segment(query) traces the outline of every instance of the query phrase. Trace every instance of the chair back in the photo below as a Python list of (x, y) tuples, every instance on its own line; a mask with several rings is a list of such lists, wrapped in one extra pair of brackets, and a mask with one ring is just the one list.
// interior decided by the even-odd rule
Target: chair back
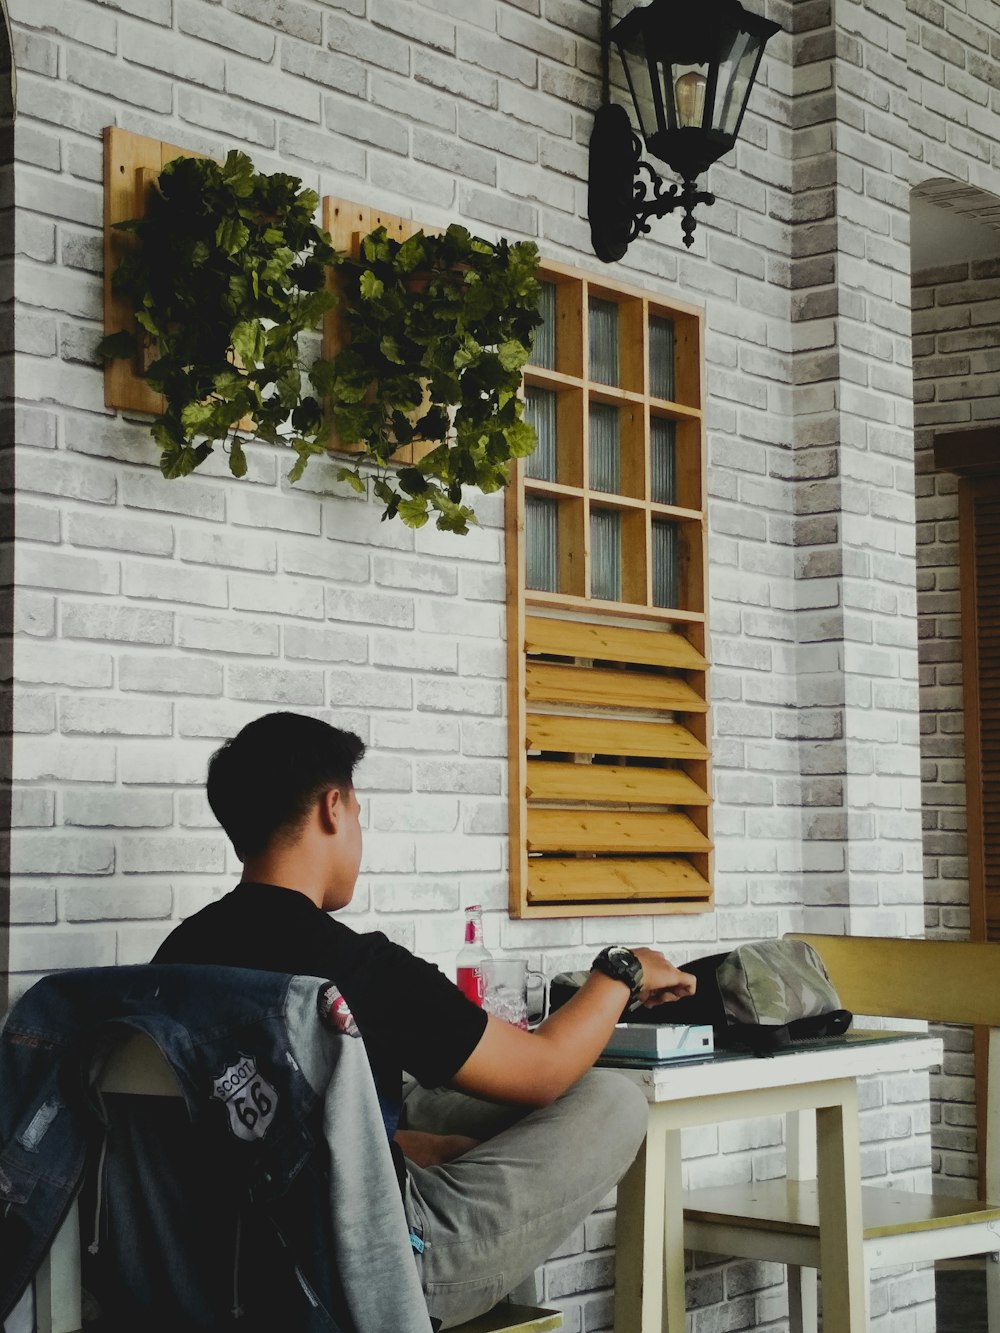
[(934, 1022), (1000, 1027), (1000, 944), (994, 943), (877, 937), (794, 934), (786, 937), (808, 942), (821, 956), (844, 1007), (857, 1014), (894, 1018), (919, 1019)]
[(810, 943), (820, 955), (844, 1006), (856, 1014), (988, 1027), (987, 1040), (978, 1046), (977, 1069), (980, 1055), (985, 1055), (985, 1070), (978, 1080), (976, 1113), (981, 1196), (1000, 1200), (1000, 1029), (1000, 943), (798, 934), (789, 937)]

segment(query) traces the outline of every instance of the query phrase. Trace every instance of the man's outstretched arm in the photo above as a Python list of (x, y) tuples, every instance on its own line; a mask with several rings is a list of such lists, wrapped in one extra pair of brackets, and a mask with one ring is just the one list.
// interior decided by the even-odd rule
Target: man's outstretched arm
[[(606, 1043), (631, 993), (628, 984), (595, 971), (591, 973), (578, 993), (530, 1033), (490, 1016), (485, 1032), (470, 1057), (454, 1076), (453, 1085), (462, 1091), (489, 1098), (544, 1107), (557, 1099), (592, 1066)], [(643, 966), (643, 987), (639, 997), (645, 1006), (659, 1005), (694, 993), (696, 978), (676, 968), (660, 952), (640, 947), (633, 951)]]

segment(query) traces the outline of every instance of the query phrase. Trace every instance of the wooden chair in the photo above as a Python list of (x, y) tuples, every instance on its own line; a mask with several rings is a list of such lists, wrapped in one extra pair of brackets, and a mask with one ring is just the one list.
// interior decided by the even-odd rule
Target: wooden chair
[[(986, 1201), (876, 1187), (861, 1189), (866, 1273), (880, 1267), (984, 1254), (992, 1260), (986, 1263), (989, 1333), (1000, 1333), (1000, 1117), (1000, 944), (796, 934), (819, 951), (844, 1006), (856, 1014), (946, 1023), (986, 1025), (989, 1029), (989, 1078), (985, 1131)], [(793, 1333), (816, 1329), (816, 1275), (819, 1262), (814, 1113), (787, 1117), (788, 1176), (781, 1180), (684, 1192), (685, 1244), (692, 1249), (715, 1254), (782, 1263), (788, 1266), (790, 1321)]]
[[(81, 1304), (80, 1235), (78, 1210), (74, 1204), (38, 1273), (34, 1282), (35, 1333), (82, 1333)], [(177, 1097), (181, 1094), (171, 1069), (162, 1058), (155, 1044), (142, 1035), (128, 1039), (110, 1054), (98, 1081), (101, 1092)], [(563, 1328), (563, 1317), (560, 1311), (502, 1302), (491, 1311), (456, 1328), (453, 1333), (547, 1333)], [(24, 1321), (29, 1301), (14, 1312)], [(21, 1327), (12, 1319), (8, 1327)]]

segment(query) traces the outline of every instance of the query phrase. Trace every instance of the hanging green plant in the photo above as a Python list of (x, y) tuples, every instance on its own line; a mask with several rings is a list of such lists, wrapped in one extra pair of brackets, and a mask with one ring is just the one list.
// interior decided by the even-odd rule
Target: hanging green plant
[[(343, 259), (338, 273), (342, 315), (349, 341), (329, 362), (317, 362), (310, 373), (315, 388), (330, 405), (333, 424), (340, 438), (363, 446), (357, 467), (340, 471), (360, 491), (364, 486), (363, 465), (375, 465), (374, 489), (390, 517), (398, 513), (409, 526), (421, 527), (433, 513), (439, 528), (464, 533), (474, 514), (463, 498), (466, 486), (492, 493), (508, 482), (510, 459), (530, 454), (537, 443), (534, 429), (522, 418), (521, 371), (529, 355), (532, 331), (539, 322), (538, 250), (532, 243), (489, 242), (454, 224), (441, 234), (417, 233), (401, 243), (379, 228), (363, 240), (358, 260)], [(434, 446), (398, 471), (388, 469), (394, 454), (406, 445)]]
[[(522, 414), (521, 373), (539, 317), (538, 253), (534, 244), (484, 241), (460, 226), (398, 242), (379, 229), (363, 239), (359, 260), (344, 259), (313, 220), (319, 198), (292, 175), (257, 173), (249, 157), (233, 150), (224, 162), (180, 157), (167, 165), (150, 191), (146, 216), (115, 225), (137, 238), (113, 274), (113, 290), (132, 306), (140, 333), (112, 333), (97, 348), (104, 359), (137, 358), (140, 338), (149, 357), (142, 377), (165, 398), (165, 409), (151, 424), (164, 477), (189, 475), (222, 443), (233, 475), (242, 477), (248, 469), (239, 431), (251, 421), (254, 436), (296, 453), (289, 480), (298, 480), (311, 457), (328, 451), (332, 432), (357, 449), (353, 463), (339, 466), (337, 476), (362, 493), (370, 482), (388, 517), (419, 528), (434, 514), (438, 528), (465, 534), (476, 517), (464, 498), (465, 488), (495, 491), (507, 482), (509, 461), (532, 452), (537, 436)], [(339, 265), (344, 346), (333, 358), (302, 360), (301, 336), (317, 329), (337, 298), (326, 287), (327, 270)], [(392, 457), (407, 445), (417, 445), (414, 462), (396, 468)]]
[[(299, 336), (318, 327), (335, 298), (325, 289), (327, 268), (338, 260), (328, 235), (313, 223), (319, 197), (291, 175), (257, 173), (248, 156), (233, 150), (222, 164), (209, 159), (179, 158), (167, 164), (150, 191), (145, 217), (117, 224), (118, 229), (134, 234), (139, 242), (124, 255), (113, 276), (113, 289), (129, 301), (152, 357), (143, 376), (165, 398), (165, 410), (150, 427), (161, 450), (161, 472), (170, 479), (189, 474), (221, 443), (228, 445), (230, 469), (236, 477), (246, 474), (246, 461), (237, 426), (249, 417), (259, 438), (293, 449), (298, 456), (290, 476), (299, 477), (311, 455), (324, 452), (322, 413), (316, 397), (303, 392)], [(104, 338), (97, 349), (105, 359), (138, 356), (138, 337), (123, 331)]]

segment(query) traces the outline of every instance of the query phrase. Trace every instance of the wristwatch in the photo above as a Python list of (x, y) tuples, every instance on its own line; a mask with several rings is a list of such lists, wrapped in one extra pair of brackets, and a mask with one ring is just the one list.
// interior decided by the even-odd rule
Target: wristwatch
[(623, 982), (630, 988), (632, 1000), (637, 1000), (643, 989), (644, 975), (642, 964), (634, 952), (625, 946), (616, 945), (603, 949), (593, 961), (591, 970), (596, 970), (615, 980)]

